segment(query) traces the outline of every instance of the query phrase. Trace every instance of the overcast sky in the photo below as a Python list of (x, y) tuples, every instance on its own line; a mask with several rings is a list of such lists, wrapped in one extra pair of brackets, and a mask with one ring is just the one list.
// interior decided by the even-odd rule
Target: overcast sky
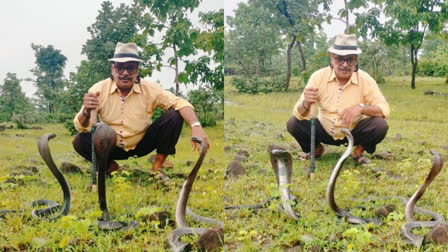
[[(4, 81), (7, 72), (16, 73), (18, 78), (23, 79), (33, 76), (30, 70), (35, 67), (35, 60), (34, 53), (31, 47), (31, 43), (47, 46), (52, 45), (62, 53), (67, 59), (64, 76), (68, 77), (68, 72), (75, 72), (81, 61), (87, 58), (81, 52), (82, 45), (91, 37), (86, 28), (93, 24), (103, 1), (95, 0), (78, 0), (74, 1), (64, 0), (42, 0), (36, 1), (20, 0), (2, 1), (0, 20), (0, 29), (3, 35), (0, 44), (0, 53), (2, 61), (0, 65), (0, 84)], [(197, 16), (199, 11), (206, 12), (212, 10), (223, 9), (224, 0), (203, 0), (199, 7), (190, 17)], [(164, 88), (173, 87), (174, 77), (173, 71), (166, 70), (162, 73), (154, 73), (151, 79), (160, 81)], [(28, 97), (37, 90), (32, 83), (22, 82), (22, 88)], [(121, 3), (131, 4), (133, 0), (111, 0), (115, 8)], [(198, 18), (191, 18), (194, 24), (198, 25)]]

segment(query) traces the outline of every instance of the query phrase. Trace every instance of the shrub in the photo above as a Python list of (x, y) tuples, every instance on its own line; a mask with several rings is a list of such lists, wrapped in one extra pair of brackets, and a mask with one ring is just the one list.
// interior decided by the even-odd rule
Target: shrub
[(189, 100), (195, 108), (195, 111), (203, 127), (212, 126), (216, 126), (216, 122), (218, 118), (222, 117), (223, 109), (222, 110), (223, 104), (223, 95), (222, 91), (213, 89), (200, 87), (199, 89), (190, 91), (188, 94)]
[(263, 93), (267, 93), (279, 91), (283, 89), (285, 81), (284, 77), (281, 75), (276, 75), (267, 78), (253, 77), (248, 78), (244, 77), (236, 77), (232, 79), (232, 84), (237, 88), (239, 92), (252, 94)]

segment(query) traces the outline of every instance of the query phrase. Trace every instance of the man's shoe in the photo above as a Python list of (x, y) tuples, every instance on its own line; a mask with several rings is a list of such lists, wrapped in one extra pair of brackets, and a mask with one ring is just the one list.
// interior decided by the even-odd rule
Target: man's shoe
[[(315, 151), (315, 158), (319, 158), (325, 151), (325, 150), (322, 144), (320, 143), (319, 143), (316, 148)], [(303, 153), (299, 155), (299, 160), (310, 160), (311, 158), (311, 153)]]
[(170, 178), (160, 170), (155, 172), (155, 178), (158, 183), (163, 186), (168, 186), (171, 182)]
[(361, 165), (365, 166), (366, 165), (371, 164), (371, 161), (363, 154), (364, 150), (362, 146), (360, 145), (356, 145), (353, 152), (353, 156), (352, 156), (355, 161), (357, 165)]

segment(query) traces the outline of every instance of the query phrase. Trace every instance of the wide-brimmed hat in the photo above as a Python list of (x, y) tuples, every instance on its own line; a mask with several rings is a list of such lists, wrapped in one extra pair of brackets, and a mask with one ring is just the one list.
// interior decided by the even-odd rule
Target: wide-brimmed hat
[(107, 61), (120, 62), (126, 62), (133, 61), (138, 62), (142, 62), (144, 61), (140, 59), (139, 60), (137, 47), (135, 43), (124, 43), (118, 42), (116, 46), (113, 58), (112, 58)]
[(357, 47), (357, 39), (355, 35), (351, 34), (340, 34), (336, 36), (334, 44), (328, 49), (328, 52), (343, 56), (355, 54), (361, 54), (362, 50)]

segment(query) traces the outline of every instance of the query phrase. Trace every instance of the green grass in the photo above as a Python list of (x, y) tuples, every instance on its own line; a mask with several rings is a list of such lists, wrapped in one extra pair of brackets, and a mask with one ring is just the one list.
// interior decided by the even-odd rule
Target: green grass
[[(37, 199), (49, 199), (62, 202), (62, 191), (58, 183), (40, 157), (37, 150), (37, 139), (45, 133), (57, 133), (57, 138), (50, 140), (50, 149), (57, 165), (64, 161), (73, 163), (83, 168), (91, 166), (73, 151), (72, 139), (62, 125), (41, 125), (43, 130), (16, 130), (10, 129), (0, 132), (0, 183), (4, 188), (0, 192), (0, 209), (23, 209), (25, 214), (11, 214), (0, 220), (0, 251), (11, 250), (53, 250), (58, 249), (78, 251), (125, 251), (141, 249), (147, 251), (161, 251), (167, 235), (175, 226), (161, 227), (160, 223), (154, 222), (142, 223), (136, 231), (103, 232), (96, 229), (93, 224), (101, 213), (99, 207), (97, 194), (87, 190), (86, 186), (91, 179), (90, 174), (65, 174), (72, 191), (72, 206), (68, 216), (53, 222), (32, 219), (30, 203)], [(113, 177), (106, 180), (107, 198), (108, 207), (112, 220), (132, 220), (139, 209), (164, 208), (171, 212), (173, 222), (176, 203), (184, 178), (172, 178), (176, 185), (168, 188), (161, 188), (150, 176), (138, 177), (119, 172)], [(193, 187), (188, 204), (197, 214), (223, 220), (223, 191), (224, 183), (223, 176), (224, 168), (223, 141), (223, 121), (215, 127), (205, 129), (211, 142), (211, 146)], [(188, 173), (193, 167), (185, 165), (187, 161), (196, 161), (199, 153), (191, 151), (190, 130), (185, 127), (177, 145), (177, 154), (167, 159), (175, 164), (173, 170), (166, 170), (168, 175), (183, 172)], [(17, 165), (28, 166), (35, 165), (40, 171), (37, 175), (25, 177), (25, 185), (13, 186), (5, 186), (5, 181), (10, 173), (18, 169)], [(149, 171), (152, 165), (146, 159), (146, 157), (118, 162), (121, 166), (128, 165), (130, 170), (137, 168)], [(195, 224), (186, 219), (193, 226), (207, 227), (200, 224)], [(214, 158), (214, 163), (208, 163)]]
[[(342, 208), (366, 205), (367, 211), (353, 210), (354, 215), (373, 217), (375, 208), (388, 203), (395, 203), (396, 211), (378, 227), (351, 225), (336, 217), (329, 207), (325, 198), (327, 185), (332, 169), (346, 147), (328, 146), (324, 155), (316, 161), (316, 178), (311, 182), (303, 169), (309, 167), (309, 162), (297, 160), (300, 149), (289, 148), (293, 158), (293, 172), (291, 192), (300, 200), (294, 208), (301, 216), (299, 221), (291, 220), (276, 211), (277, 202), (273, 203), (270, 208), (255, 213), (247, 210), (225, 210), (226, 231), (225, 235), (225, 246), (230, 251), (278, 251), (299, 245), (305, 249), (340, 251), (354, 250), (359, 251), (383, 250), (388, 251), (419, 250), (404, 243), (400, 236), (400, 228), (405, 224), (404, 207), (398, 200), (379, 200), (375, 202), (359, 202), (352, 200), (376, 196), (380, 197), (398, 195), (411, 196), (428, 174), (431, 167), (431, 155), (428, 150), (440, 151), (446, 158), (448, 146), (448, 121), (446, 109), (448, 105), (448, 97), (441, 95), (424, 95), (424, 91), (430, 89), (444, 94), (448, 93), (448, 85), (440, 78), (417, 78), (415, 91), (410, 88), (410, 78), (406, 77), (389, 78), (386, 83), (380, 86), (391, 107), (391, 115), (388, 120), (389, 130), (385, 140), (377, 146), (377, 152), (389, 150), (397, 157), (394, 161), (372, 159), (373, 163), (370, 167), (358, 167), (351, 159), (346, 162), (337, 183), (336, 198), (338, 205)], [(246, 175), (236, 179), (227, 179), (225, 183), (224, 205), (250, 204), (261, 203), (277, 191), (276, 180), (269, 161), (268, 146), (274, 144), (289, 146), (296, 141), (286, 130), (286, 122), (292, 115), (292, 109), (304, 87), (292, 86), (288, 92), (256, 95), (239, 94), (231, 85), (230, 78), (225, 78), (225, 145), (231, 147), (225, 153), (226, 164), (230, 162), (238, 151), (243, 148), (249, 151), (250, 157), (243, 165), (247, 171)], [(417, 205), (437, 212), (448, 218), (448, 192), (445, 187), (448, 175), (445, 167), (437, 179), (433, 182)], [(374, 170), (377, 166), (401, 175), (403, 179), (393, 179), (384, 174), (375, 175)], [(448, 246), (425, 245), (424, 249), (435, 251), (446, 251)], [(402, 140), (394, 142), (391, 138), (398, 133), (402, 135)], [(422, 229), (413, 232), (427, 235), (428, 229)], [(313, 239), (307, 239), (303, 236), (311, 235)]]

